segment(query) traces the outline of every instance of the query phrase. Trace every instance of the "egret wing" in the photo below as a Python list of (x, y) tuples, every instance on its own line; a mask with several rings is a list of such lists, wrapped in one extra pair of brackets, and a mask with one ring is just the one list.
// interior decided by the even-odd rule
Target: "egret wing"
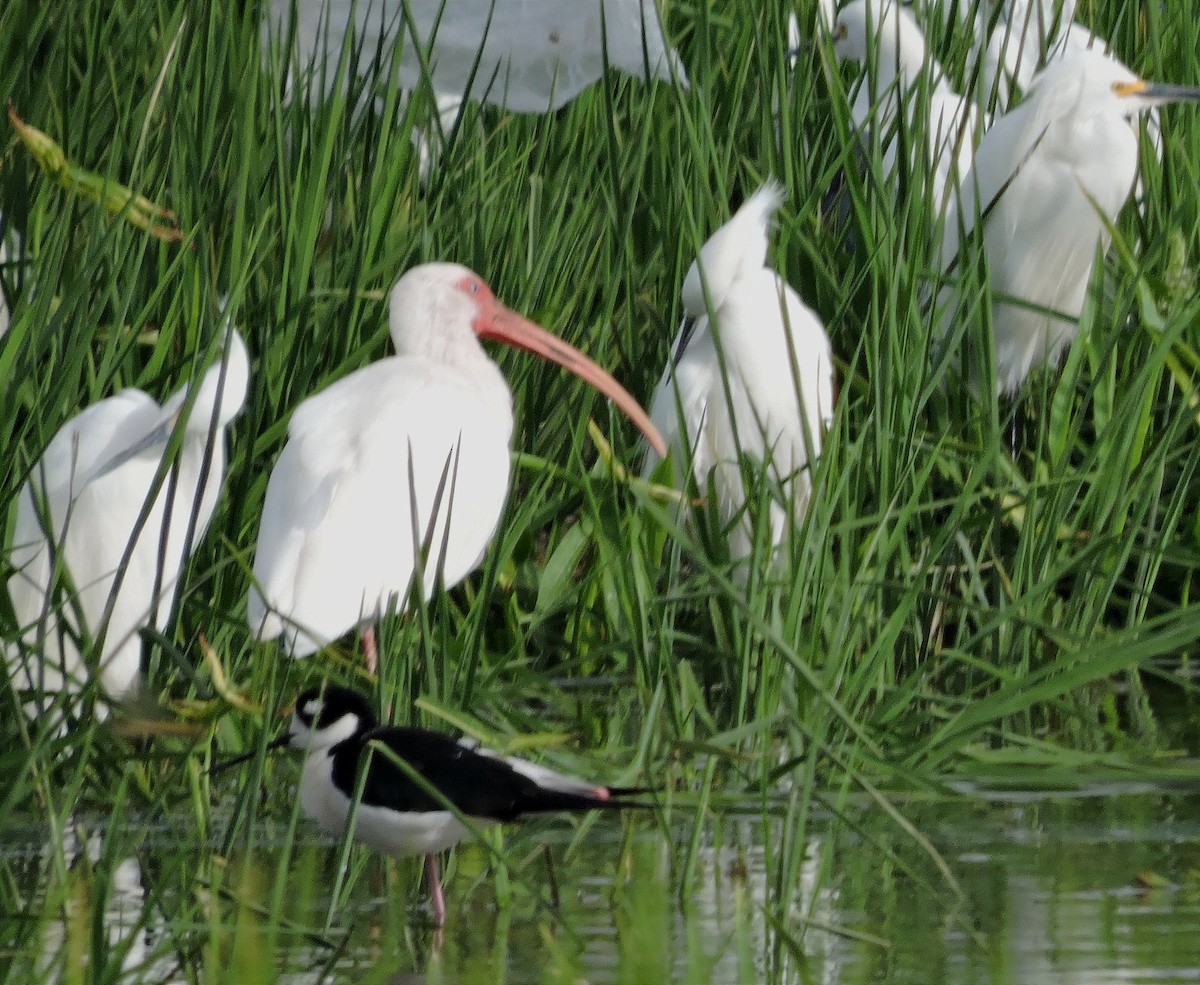
[[(143, 508), (149, 485), (134, 464), (106, 473), (107, 465), (144, 437), (159, 415), (159, 405), (143, 392), (129, 388), (84, 410), (57, 432), (23, 488), (19, 497), (11, 558), (15, 572), (7, 582), (12, 603), (27, 643), (42, 640), (37, 682), (51, 692), (83, 676), (82, 662), (73, 639), (98, 633), (113, 587), (113, 576), (128, 545), (134, 521)], [(106, 691), (119, 696), (132, 684), (138, 669), (136, 652), (131, 659), (114, 659), (128, 645), (136, 628), (121, 609), (122, 600), (134, 597), (128, 589), (115, 601), (103, 652), (99, 657)], [(9, 650), (9, 667), (20, 688), (34, 683), (34, 675), (18, 647)], [(69, 599), (56, 598), (54, 567), (56, 557), (75, 591)], [(125, 574), (127, 586), (137, 585), (136, 560)], [(145, 601), (137, 609), (145, 616)]]

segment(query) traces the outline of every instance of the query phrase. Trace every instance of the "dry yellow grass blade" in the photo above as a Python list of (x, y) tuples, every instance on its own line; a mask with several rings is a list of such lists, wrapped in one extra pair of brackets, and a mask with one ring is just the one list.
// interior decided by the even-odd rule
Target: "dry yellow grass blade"
[(70, 162), (59, 144), (43, 132), (24, 122), (17, 114), (13, 105), (9, 103), (7, 110), (9, 118), (20, 139), (43, 170), (53, 179), (69, 191), (101, 204), (110, 212), (125, 219), (159, 239), (168, 242), (177, 242), (183, 239), (183, 233), (174, 223), (176, 218), (174, 213), (126, 187), (88, 171)]

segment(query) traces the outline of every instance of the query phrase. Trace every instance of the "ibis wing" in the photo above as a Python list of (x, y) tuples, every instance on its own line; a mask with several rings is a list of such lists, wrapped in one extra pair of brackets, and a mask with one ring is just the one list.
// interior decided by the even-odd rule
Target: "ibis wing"
[[(490, 102), (516, 112), (543, 112), (560, 108), (601, 77), (606, 64), (641, 77), (649, 64), (651, 75), (669, 80), (673, 71), (685, 86), (688, 82), (675, 52), (665, 43), (653, 0), (557, 0), (553, 3), (516, 0), (378, 0), (372, 3), (332, 0), (327, 4), (301, 4), (297, 33), (302, 63), (322, 50), (329, 62), (327, 78), (336, 78), (333, 68), (342, 51), (344, 36), (354, 19), (355, 38), (362, 46), (364, 64), (375, 55), (381, 37), (403, 43), (406, 49), (398, 63), (400, 86), (412, 90), (423, 84), (426, 65), (436, 92)], [(286, 29), (290, 0), (274, 0), (275, 21)], [(304, 15), (307, 9), (328, 11), (324, 16)]]
[(511, 420), (484, 406), (477, 394), (450, 370), (423, 359), (395, 357), (367, 366), (302, 403), (293, 416), (286, 445), (268, 483), (254, 565), (256, 587), (251, 590), (247, 618), (261, 639), (284, 633), (294, 655), (305, 655), (387, 609), (392, 596), (401, 609), (415, 571), (424, 564), (423, 593), (430, 596), (440, 570), (447, 586), (456, 583), (477, 566), (498, 523), (509, 485)]

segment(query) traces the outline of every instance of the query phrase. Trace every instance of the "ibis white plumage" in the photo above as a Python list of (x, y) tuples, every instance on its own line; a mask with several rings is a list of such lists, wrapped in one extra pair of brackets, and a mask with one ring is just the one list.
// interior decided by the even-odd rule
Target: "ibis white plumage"
[(1138, 139), (1130, 120), (1138, 114), (1167, 103), (1200, 100), (1200, 90), (1142, 81), (1123, 65), (1099, 51), (1080, 49), (1065, 52), (1034, 77), (1027, 98), (1014, 110), (997, 119), (980, 144), (973, 169), (962, 184), (961, 227), (948, 223), (942, 250), (942, 266), (950, 284), (940, 296), (944, 334), (961, 314), (955, 284), (960, 278), (979, 221), (992, 297), (992, 323), (997, 392), (1017, 391), (1035, 365), (1054, 361), (1076, 335), (1097, 251), (1107, 249), (1110, 238), (1106, 223), (1113, 223), (1132, 192), (1138, 172)]
[[(296, 0), (296, 42), (302, 66), (325, 54), (330, 82), (347, 33), (353, 28), (355, 42), (361, 44), (365, 60), (373, 59), (381, 44), (385, 53), (398, 42), (403, 46), (398, 66), (398, 83), (408, 91), (419, 87), (426, 66), (434, 92), (440, 95), (490, 103), (515, 112), (542, 113), (560, 108), (601, 77), (607, 65), (640, 78), (676, 79), (686, 88), (687, 77), (674, 49), (666, 43), (653, 0), (537, 0), (348, 0)], [(274, 22), (286, 30), (293, 0), (272, 0)]]
[[(501, 305), (477, 274), (456, 264), (432, 263), (413, 268), (397, 281), (390, 295), (390, 330), (396, 354), (357, 371), (303, 402), (292, 415), (287, 443), (271, 474), (264, 504), (248, 608), (249, 625), (260, 640), (282, 636), (288, 652), (303, 657), (358, 626), (367, 627), (392, 606), (402, 611), (414, 577), (428, 599), (438, 580), (451, 587), (478, 566), (498, 524), (508, 491), (513, 414), (511, 393), (499, 369), (479, 345), (479, 338), (503, 341), (559, 363), (610, 397), (659, 448), (663, 438), (633, 398), (610, 376), (574, 348)], [(364, 640), (369, 665), (374, 661), (372, 635)]]
[[(141, 647), (137, 629), (148, 625), (164, 630), (180, 570), (207, 527), (219, 497), (225, 465), (225, 429), (241, 410), (249, 383), (249, 359), (241, 336), (231, 331), (222, 360), (208, 369), (193, 396), (185, 386), (161, 406), (145, 393), (131, 387), (84, 410), (58, 430), (21, 490), (17, 504), (8, 588), (23, 639), (7, 648), (7, 660), (15, 689), (49, 697), (59, 691), (76, 692), (95, 671), (107, 699), (127, 696), (138, 683)], [(166, 473), (148, 511), (144, 511), (174, 432), (184, 429), (173, 476)], [(178, 420), (192, 400), (185, 423)]]
[[(822, 323), (781, 276), (767, 266), (768, 226), (783, 200), (782, 188), (769, 182), (752, 195), (729, 221), (706, 242), (687, 273), (682, 292), (685, 319), (651, 403), (651, 417), (669, 440), (677, 484), (685, 485), (688, 464), (702, 493), (711, 480), (722, 520), (730, 526), (730, 556), (741, 560), (751, 555), (753, 531), (745, 509), (747, 497), (741, 462), (743, 453), (764, 464), (779, 493), (770, 508), (772, 544), (782, 544), (791, 522), (803, 518), (812, 486), (808, 468), (822, 446), (822, 434), (833, 418), (834, 390), (832, 351)], [(655, 469), (661, 455), (652, 451), (646, 458), (646, 475)]]

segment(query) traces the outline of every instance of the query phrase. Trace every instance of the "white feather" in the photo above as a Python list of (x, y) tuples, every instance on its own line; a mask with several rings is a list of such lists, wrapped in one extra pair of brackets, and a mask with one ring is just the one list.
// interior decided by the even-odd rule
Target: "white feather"
[[(962, 185), (962, 225), (972, 230), (977, 218), (987, 212), (983, 240), (993, 299), (992, 316), (998, 391), (1016, 391), (1035, 365), (1052, 361), (1076, 335), (1097, 249), (1106, 250), (1110, 238), (1104, 223), (1114, 221), (1132, 191), (1138, 170), (1138, 143), (1128, 117), (1152, 105), (1134, 96), (1119, 96), (1112, 85), (1137, 79), (1128, 69), (1099, 51), (1080, 49), (1061, 56), (1035, 77), (1027, 97), (1017, 108), (997, 120), (980, 145), (974, 168)], [(942, 251), (942, 266), (954, 281), (970, 259), (961, 258), (957, 224), (948, 224)], [(944, 333), (959, 312), (952, 285), (941, 295)]]
[[(24, 640), (8, 648), (9, 669), (17, 689), (76, 690), (88, 675), (88, 667), (99, 667), (102, 690), (115, 699), (126, 694), (137, 684), (140, 650), (137, 630), (146, 624), (165, 630), (172, 595), (185, 555), (186, 532), (193, 510), (198, 514), (193, 547), (204, 534), (219, 496), (225, 463), (224, 428), (242, 407), (250, 371), (244, 343), (235, 333), (225, 366), (215, 365), (206, 372), (185, 427), (169, 524), (164, 535), (164, 515), (168, 505), (169, 476), (160, 487), (118, 584), (119, 566), (133, 535), (188, 392), (185, 387), (160, 406), (144, 393), (130, 388), (83, 411), (57, 432), (19, 495), (11, 561), (16, 570), (7, 584)], [(111, 612), (101, 648), (93, 650), (92, 639), (100, 630), (111, 599)], [(216, 405), (217, 379), (224, 377), (222, 404)], [(202, 486), (200, 477), (207, 457), (208, 477)], [(88, 641), (82, 654), (75, 640)], [(209, 437), (215, 415), (217, 431)]]
[(953, 190), (971, 167), (981, 122), (973, 105), (952, 90), (939, 63), (928, 52), (923, 33), (911, 13), (891, 0), (854, 0), (839, 12), (833, 30), (837, 57), (863, 64), (866, 71), (857, 83), (850, 113), (861, 135), (880, 141), (884, 174), (891, 175), (895, 169), (899, 142), (897, 128), (920, 128), (926, 136), (926, 147), (912, 147), (912, 159), (907, 164), (910, 180), (925, 184), (940, 215), (954, 199)]
[[(703, 247), (684, 284), (684, 306), (697, 320), (686, 348), (679, 354), (680, 338), (651, 402), (651, 415), (671, 447), (676, 483), (685, 485), (681, 471), (690, 460), (695, 480), (703, 492), (711, 476), (724, 522), (731, 523), (744, 509), (747, 497), (740, 461), (742, 453), (770, 465), (769, 473), (781, 493), (771, 507), (772, 542), (777, 546), (784, 540), (789, 523), (805, 516), (811, 485), (807, 465), (821, 450), (823, 428), (833, 419), (833, 366), (831, 349), (820, 320), (776, 273), (765, 267), (768, 223), (782, 200), (777, 187), (768, 185), (755, 194)], [(731, 531), (730, 550), (735, 559), (750, 555), (751, 530), (748, 516)], [(695, 314), (700, 267), (707, 284), (712, 314)], [(645, 467), (646, 475), (656, 467), (658, 458), (650, 452)], [(716, 335), (727, 370), (723, 379)]]
[[(266, 494), (254, 566), (256, 583), (249, 596), (248, 621), (260, 639), (283, 635), (287, 647), (295, 656), (305, 656), (353, 628), (374, 621), (391, 606), (403, 611), (411, 581), (421, 562), (420, 547), (431, 545), (420, 588), (426, 599), (433, 594), (439, 570), (446, 585), (456, 584), (478, 565), (498, 523), (508, 491), (512, 413), (506, 385), (494, 363), (481, 368), (482, 378), (472, 380), (433, 360), (399, 355), (365, 367), (304, 402), (292, 416), (288, 443), (273, 470)], [(446, 475), (440, 499), (437, 490)]]
[[(400, 39), (403, 45), (398, 74), (400, 86), (411, 91), (421, 85), (422, 59), (413, 45), (414, 35), (427, 60), (436, 94), (492, 103), (514, 112), (546, 112), (560, 108), (602, 76), (606, 64), (643, 79), (649, 65), (650, 77), (668, 80), (675, 76), (686, 87), (688, 80), (676, 53), (665, 41), (653, 0), (453, 0), (319, 0), (297, 0), (297, 44), (301, 65), (328, 58), (327, 79), (332, 83), (347, 31), (353, 26), (356, 42), (362, 45), (364, 63), (373, 59), (382, 38), (386, 60), (390, 45)], [(286, 30), (293, 0), (272, 0), (273, 29)], [(412, 23), (403, 22), (405, 5), (412, 13)]]

